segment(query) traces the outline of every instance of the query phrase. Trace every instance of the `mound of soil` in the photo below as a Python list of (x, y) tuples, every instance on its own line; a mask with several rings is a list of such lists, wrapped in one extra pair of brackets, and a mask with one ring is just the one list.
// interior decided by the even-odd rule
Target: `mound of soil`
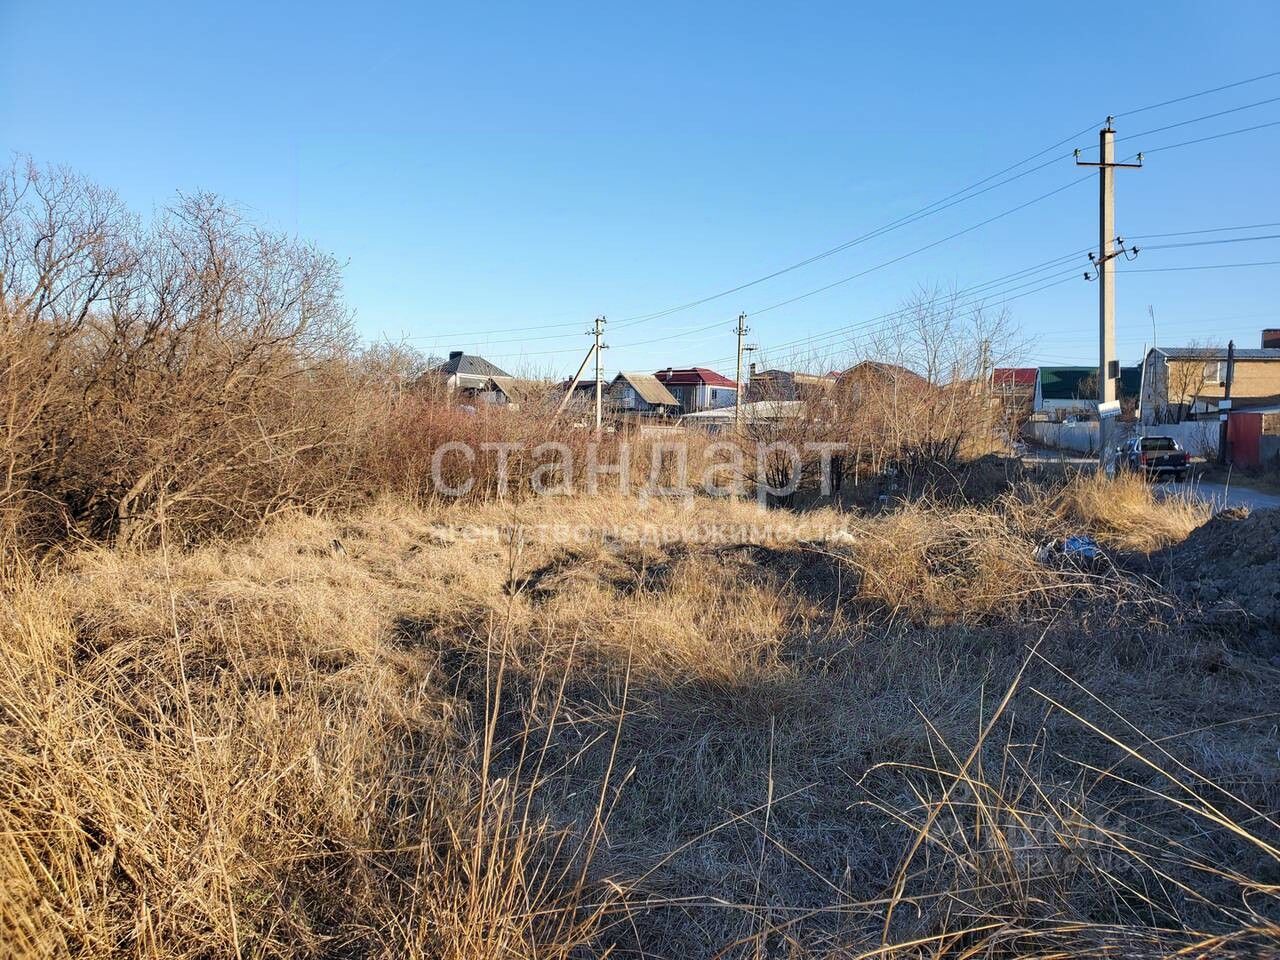
[(1280, 628), (1280, 510), (1247, 511), (1223, 510), (1167, 553), (1174, 587), (1180, 595), (1225, 619), (1233, 615), (1269, 630)]

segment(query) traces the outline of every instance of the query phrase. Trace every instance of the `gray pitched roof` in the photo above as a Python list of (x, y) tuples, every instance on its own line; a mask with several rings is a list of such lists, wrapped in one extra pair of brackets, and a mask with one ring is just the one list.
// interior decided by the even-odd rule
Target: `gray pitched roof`
[(454, 352), (447, 360), (432, 369), (436, 372), (447, 375), (455, 374), (485, 377), (507, 377), (511, 376), (495, 365), (481, 357), (458, 352)]
[[(1214, 361), (1227, 359), (1227, 351), (1225, 347), (1196, 348), (1192, 347), (1171, 347), (1167, 348), (1153, 348), (1170, 359), (1181, 360), (1195, 360)], [(1280, 348), (1237, 348), (1234, 352), (1235, 360), (1280, 360)]]

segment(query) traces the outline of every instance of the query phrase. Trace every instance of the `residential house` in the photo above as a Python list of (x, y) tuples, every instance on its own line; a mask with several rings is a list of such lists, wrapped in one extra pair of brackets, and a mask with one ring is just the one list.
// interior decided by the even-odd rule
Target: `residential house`
[(674, 415), (680, 411), (680, 402), (664, 384), (654, 374), (631, 372), (620, 372), (608, 386), (608, 395), (611, 409), (618, 412), (652, 416), (663, 416)]
[(505, 406), (513, 410), (517, 410), (524, 399), (524, 392), (515, 378), (507, 376), (489, 376), (485, 390), (477, 397), (483, 402), (494, 405)]
[(996, 409), (1004, 412), (1006, 424), (1020, 425), (1029, 420), (1036, 405), (1036, 386), (1039, 382), (1039, 367), (1029, 366), (997, 366), (991, 373), (991, 396), (997, 405)]
[(721, 408), (734, 405), (738, 389), (733, 380), (705, 367), (683, 368), (668, 368), (655, 372), (654, 377), (679, 401), (681, 412), (687, 414), (704, 410)]
[[(1073, 366), (1069, 367), (1038, 367), (1034, 398), (1034, 411), (1042, 419), (1060, 421), (1073, 416), (1084, 419), (1097, 417), (1098, 370), (1096, 366)], [(1137, 405), (1142, 381), (1142, 366), (1121, 367), (1118, 397), (1123, 407)]]
[(928, 380), (914, 371), (900, 365), (870, 360), (864, 360), (840, 373), (835, 382), (834, 391), (839, 399), (846, 402), (860, 403), (872, 396), (890, 395), (899, 391), (911, 391), (917, 393), (930, 387)]
[(1006, 409), (1023, 410), (1029, 414), (1034, 406), (1039, 373), (1039, 369), (1035, 367), (997, 367), (992, 370), (991, 393)]
[(740, 412), (733, 406), (700, 411), (683, 416), (680, 420), (681, 425), (698, 427), (712, 433), (720, 432), (739, 422), (744, 426), (755, 427), (766, 425), (780, 425), (806, 417), (806, 402), (797, 400), (760, 400), (742, 403)]
[(795, 401), (800, 400), (810, 401), (824, 399), (830, 396), (838, 375), (821, 375), (775, 369), (757, 370), (756, 364), (752, 363), (749, 369), (749, 379), (746, 389), (745, 400), (749, 402), (767, 400)]
[(466, 354), (462, 351), (451, 351), (447, 360), (429, 369), (424, 377), (443, 383), (449, 392), (472, 398), (476, 398), (491, 391), (490, 378), (502, 378), (508, 381), (512, 379), (506, 372), (479, 356)]
[[(594, 406), (596, 391), (596, 380), (582, 378), (573, 387), (573, 396), (568, 400), (567, 407), (572, 408), (581, 408), (589, 405)], [(570, 378), (559, 383), (560, 392), (556, 399), (562, 399), (564, 392), (568, 391), (573, 382)], [(601, 380), (601, 393), (602, 397), (606, 396), (610, 386), (607, 381)]]
[[(1144, 361), (1140, 406), (1142, 422), (1146, 424), (1174, 423), (1204, 417), (1217, 419), (1226, 388), (1227, 370), (1227, 351), (1225, 347), (1157, 347), (1149, 350)], [(1237, 348), (1234, 353), (1231, 393), (1233, 406), (1252, 401), (1266, 401), (1280, 395), (1280, 330), (1263, 330), (1261, 348)]]

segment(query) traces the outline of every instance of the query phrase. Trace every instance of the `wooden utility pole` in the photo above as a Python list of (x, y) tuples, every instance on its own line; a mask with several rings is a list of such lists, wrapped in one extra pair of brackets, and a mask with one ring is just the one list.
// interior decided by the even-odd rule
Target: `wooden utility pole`
[(1100, 176), (1099, 231), (1099, 253), (1089, 255), (1095, 267), (1099, 288), (1099, 360), (1098, 379), (1099, 465), (1105, 466), (1110, 447), (1110, 424), (1119, 413), (1117, 389), (1120, 374), (1115, 345), (1114, 259), (1121, 253), (1127, 253), (1121, 240), (1120, 250), (1116, 250), (1114, 202), (1114, 169), (1119, 168), (1141, 168), (1143, 155), (1138, 154), (1138, 163), (1119, 163), (1115, 162), (1113, 117), (1108, 116), (1105, 127), (1099, 131), (1100, 157), (1097, 163), (1081, 161), (1076, 150), (1076, 165), (1099, 167)]
[(594, 322), (594, 343), (595, 365), (595, 430), (598, 438), (602, 429), (602, 349), (606, 348), (601, 341), (606, 320), (605, 316), (597, 316)]
[(744, 336), (749, 331), (745, 325), (746, 313), (740, 313), (736, 327), (737, 345), (736, 357), (735, 404), (735, 409), (734, 413), (735, 425), (739, 425), (741, 420), (741, 401), (743, 389), (742, 372), (742, 367), (744, 344)]

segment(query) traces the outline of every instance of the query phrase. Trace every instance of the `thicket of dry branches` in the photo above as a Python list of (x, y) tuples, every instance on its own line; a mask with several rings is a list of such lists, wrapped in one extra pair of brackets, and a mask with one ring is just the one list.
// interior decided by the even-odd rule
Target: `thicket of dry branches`
[[(703, 453), (713, 441), (738, 445), (748, 493), (757, 479), (781, 487), (821, 485), (822, 444), (843, 443), (837, 478), (851, 484), (889, 469), (915, 479), (989, 448), (1000, 432), (982, 382), (1008, 340), (1007, 318), (959, 308), (954, 298), (924, 290), (904, 309), (905, 323), (864, 346), (874, 362), (860, 365), (831, 396), (812, 397), (800, 418), (753, 424), (713, 439), (692, 428), (678, 438), (683, 453), (662, 450), (671, 440), (624, 429), (599, 436), (551, 416), (552, 402), (532, 387), (521, 411), (462, 407), (428, 376), (425, 358), (399, 346), (359, 347), (342, 295), (340, 265), (331, 255), (250, 223), (233, 207), (208, 194), (183, 196), (144, 224), (113, 194), (69, 171), (17, 161), (0, 178), (0, 404), (4, 411), (0, 453), (0, 542), (8, 548), (79, 540), (133, 544), (157, 542), (162, 530), (178, 544), (218, 534), (251, 532), (281, 512), (344, 507), (388, 493), (421, 502), (439, 494), (432, 464), (454, 490), (469, 476), (465, 499), (518, 498), (561, 481), (576, 492), (617, 484), (608, 468), (628, 457), (633, 486), (669, 485), (689, 470), (696, 487)], [(465, 443), (472, 454), (436, 457), (443, 445)], [(760, 471), (756, 455), (767, 443), (784, 445), (766, 455)]]
[(0, 180), (0, 374), (5, 430), (0, 502), (7, 537), (37, 540), (73, 536), (134, 542), (149, 539), (163, 520), (176, 528), (215, 532), (257, 524), (289, 506), (325, 503), (341, 497), (362, 412), (347, 402), (358, 374), (350, 364), (354, 342), (341, 291), (339, 264), (328, 254), (248, 224), (236, 211), (209, 194), (185, 195), (145, 226), (114, 195), (65, 170), (15, 163)]

